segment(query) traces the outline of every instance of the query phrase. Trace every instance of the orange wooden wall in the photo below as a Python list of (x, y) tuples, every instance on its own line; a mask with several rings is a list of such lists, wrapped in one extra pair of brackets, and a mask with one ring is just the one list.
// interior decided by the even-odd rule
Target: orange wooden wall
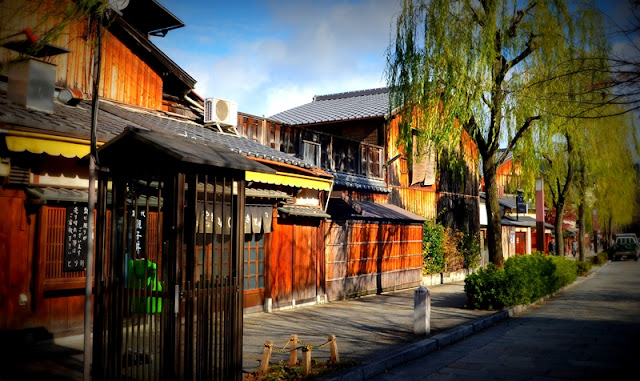
[(275, 218), (270, 235), (270, 247), (267, 255), (266, 276), (266, 297), (272, 297), (274, 304), (285, 304), (297, 299), (297, 301), (315, 299), (318, 289), (322, 289), (323, 277), (323, 263), (324, 259), (322, 247), (323, 243), (321, 238), (322, 226), (322, 221), (308, 221), (291, 219)]
[[(154, 109), (162, 109), (162, 77), (149, 67), (142, 59), (106, 30), (103, 43), (100, 95), (105, 98)], [(93, 49), (87, 38), (88, 20), (80, 20), (69, 24), (52, 44), (71, 50), (71, 53), (58, 55), (47, 60), (57, 65), (56, 82), (57, 87), (78, 89), (88, 95), (92, 93), (92, 59)], [(0, 4), (0, 39), (4, 39), (29, 27), (39, 36), (52, 27), (57, 20), (43, 17), (50, 13), (55, 1), (49, 0), (2, 0)], [(18, 57), (17, 53), (0, 47), (0, 62), (5, 63)], [(11, 39), (25, 39), (22, 34)], [(38, 22), (45, 19), (44, 23)]]
[(342, 225), (331, 221), (327, 226), (325, 238), (326, 272), (327, 289), (331, 299), (342, 297), (351, 294), (357, 294), (373, 292), (377, 291), (377, 279), (388, 275), (386, 284), (390, 287), (404, 285), (420, 281), (422, 265), (422, 244), (423, 224), (368, 223), (364, 222), (355, 222)]

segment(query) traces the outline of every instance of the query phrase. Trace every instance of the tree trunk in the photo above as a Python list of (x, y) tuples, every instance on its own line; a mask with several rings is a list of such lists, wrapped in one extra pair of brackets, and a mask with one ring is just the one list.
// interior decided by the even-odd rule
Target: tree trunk
[(584, 236), (585, 232), (585, 209), (584, 192), (582, 192), (582, 196), (578, 208), (578, 219), (579, 227), (578, 240), (579, 260), (584, 262), (585, 258)]
[(613, 236), (612, 229), (613, 226), (612, 221), (612, 216), (613, 212), (610, 212), (608, 217), (606, 241), (604, 246), (605, 250), (609, 250), (610, 249), (610, 245), (613, 240)]
[(486, 199), (486, 208), (488, 223), (487, 229), (488, 241), (489, 261), (494, 264), (496, 268), (502, 268), (504, 265), (504, 259), (502, 245), (501, 213), (498, 201), (498, 195), (495, 166), (488, 160), (483, 160), (483, 165)]
[(556, 254), (559, 256), (565, 256), (564, 252), (565, 246), (564, 248), (563, 232), (562, 228), (564, 212), (564, 203), (559, 203), (556, 207), (556, 220), (554, 225), (556, 246)]

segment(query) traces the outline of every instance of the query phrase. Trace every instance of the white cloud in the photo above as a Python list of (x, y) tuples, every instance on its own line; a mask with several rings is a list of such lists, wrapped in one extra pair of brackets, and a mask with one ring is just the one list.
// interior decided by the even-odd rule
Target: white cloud
[(220, 34), (212, 34), (216, 28), (203, 22), (199, 23), (194, 20), (184, 20), (191, 32), (191, 41), (198, 41), (203, 45), (190, 50), (179, 41), (172, 45), (164, 42), (163, 50), (197, 80), (196, 92), (203, 97), (215, 96), (236, 101), (240, 111), (251, 114), (268, 116), (311, 101), (313, 95), (350, 91), (384, 86), (382, 79), (385, 62), (385, 51), (389, 43), (390, 24), (393, 16), (400, 8), (399, 0), (378, 0), (352, 1), (341, 0), (319, 1), (300, 0), (296, 1), (275, 1), (268, 3), (267, 12), (259, 16), (263, 26), (249, 30), (245, 25), (220, 30)]

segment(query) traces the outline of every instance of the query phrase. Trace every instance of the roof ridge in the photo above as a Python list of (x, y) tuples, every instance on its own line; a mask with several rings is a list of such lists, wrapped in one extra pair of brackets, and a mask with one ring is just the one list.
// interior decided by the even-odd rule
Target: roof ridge
[(330, 94), (322, 95), (315, 95), (313, 98), (313, 102), (319, 101), (339, 99), (361, 96), (381, 94), (384, 93), (388, 93), (388, 87), (379, 87), (381, 88), (376, 88), (361, 90), (346, 92)]

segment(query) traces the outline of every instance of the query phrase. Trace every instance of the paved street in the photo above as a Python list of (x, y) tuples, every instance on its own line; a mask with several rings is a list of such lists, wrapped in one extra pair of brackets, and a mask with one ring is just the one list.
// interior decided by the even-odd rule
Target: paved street
[(372, 379), (377, 381), (396, 380), (567, 380), (636, 379), (640, 352), (640, 261), (611, 262), (589, 280), (575, 285), (546, 302), (530, 310), (498, 324), (453, 345), (434, 352), (388, 371)]

